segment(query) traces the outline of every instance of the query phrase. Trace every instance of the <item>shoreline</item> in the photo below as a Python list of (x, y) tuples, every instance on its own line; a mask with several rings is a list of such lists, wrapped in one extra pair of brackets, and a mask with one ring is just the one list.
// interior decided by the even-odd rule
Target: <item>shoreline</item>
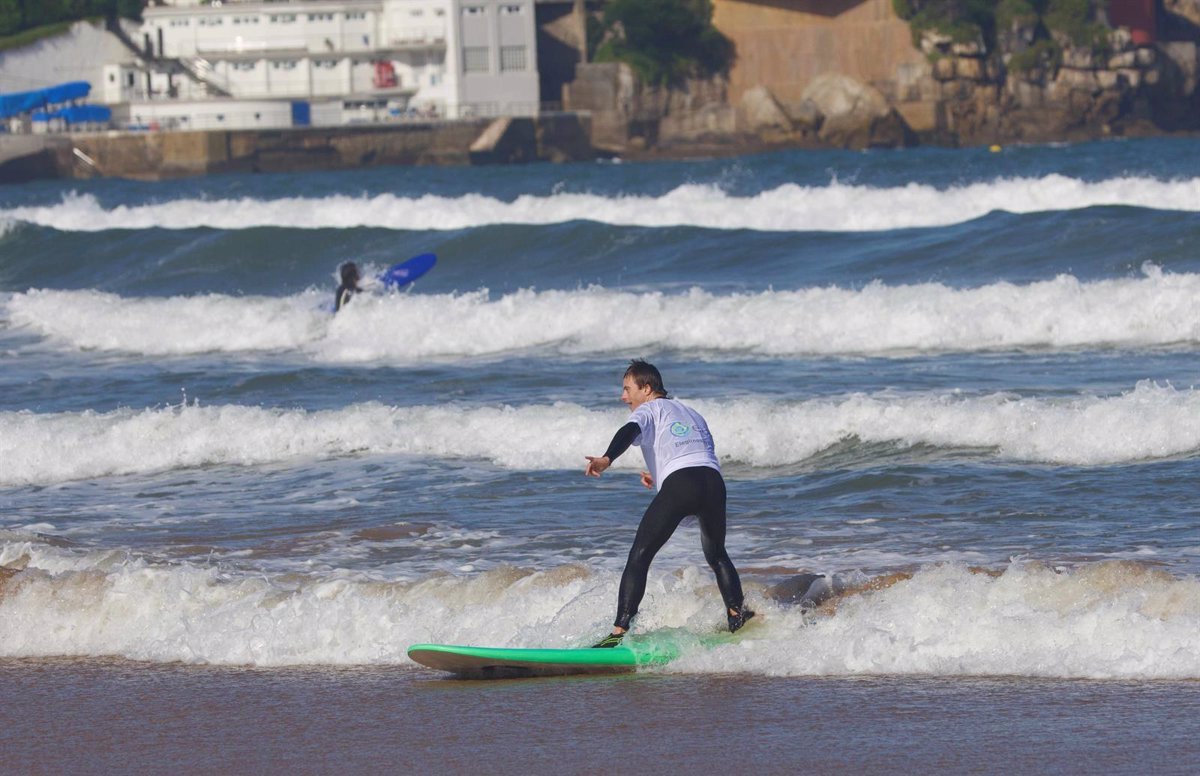
[(1107, 682), (997, 678), (875, 677), (781, 679), (761, 676), (642, 673), (627, 676), (505, 680), (447, 680), (430, 671), (376, 666), (312, 669), (259, 669), (81, 662), (29, 663), (0, 659), (0, 692), (23, 701), (0, 711), (0, 739), (9, 767), (17, 771), (89, 770), (286, 772), (309, 769), (366, 772), (394, 769), (397, 762), (418, 771), (472, 770), (485, 760), (496, 774), (562, 771), (583, 772), (611, 764), (612, 757), (635, 753), (641, 765), (660, 763), (680, 771), (714, 772), (749, 767), (774, 774), (806, 766), (821, 772), (891, 773), (937, 766), (970, 772), (1134, 772), (1183, 773), (1198, 753), (1189, 722), (1200, 706), (1192, 682)]
[[(36, 180), (110, 178), (157, 181), (231, 172), (287, 173), (392, 166), (465, 166), (618, 159), (625, 162), (692, 161), (727, 158), (791, 150), (812, 151), (840, 149), (817, 139), (776, 141), (742, 135), (735, 138), (712, 137), (690, 142), (675, 141), (647, 146), (633, 143), (621, 150), (596, 148), (588, 137), (589, 115), (565, 112), (535, 119), (482, 119), (326, 128), (294, 128), (283, 130), (217, 130), (178, 132), (116, 131), (43, 135), (0, 135), (0, 185)], [(1192, 130), (1170, 131), (1139, 125), (1122, 134), (1082, 131), (1058, 137), (997, 137), (981, 143), (924, 141), (906, 148), (971, 148), (1074, 144), (1110, 140), (1157, 138), (1197, 138), (1200, 133)], [(898, 150), (902, 148), (881, 147), (849, 150)]]
[(392, 124), (252, 130), (122, 131), (0, 136), (0, 184), (46, 179), (122, 178), (153, 181), (229, 172), (297, 172), (383, 166), (457, 166), (517, 163), (535, 161), (578, 161), (597, 157), (590, 141), (590, 115), (585, 112), (559, 112), (531, 118), (516, 117), (418, 121)]

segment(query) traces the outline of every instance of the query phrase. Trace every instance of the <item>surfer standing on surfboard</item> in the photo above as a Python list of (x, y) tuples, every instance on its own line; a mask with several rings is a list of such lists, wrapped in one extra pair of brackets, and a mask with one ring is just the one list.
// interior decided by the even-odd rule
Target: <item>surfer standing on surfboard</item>
[(358, 267), (354, 262), (345, 262), (339, 268), (341, 283), (336, 291), (334, 313), (338, 311), (357, 293), (361, 291), (358, 285), (360, 278)]
[(639, 444), (649, 470), (641, 473), (642, 484), (647, 488), (658, 487), (657, 493), (641, 519), (619, 587), (617, 614), (612, 632), (594, 647), (616, 647), (628, 630), (644, 594), (650, 563), (684, 518), (694, 514), (699, 520), (704, 557), (714, 572), (725, 606), (730, 632), (738, 631), (755, 613), (745, 607), (739, 576), (725, 549), (726, 523), (726, 492), (712, 438), (704, 418), (693, 409), (667, 396), (659, 369), (642, 360), (633, 360), (624, 375), (621, 399), (632, 411), (627, 423), (616, 432), (606, 452), (600, 457), (586, 456), (585, 475), (599, 477), (631, 444)]

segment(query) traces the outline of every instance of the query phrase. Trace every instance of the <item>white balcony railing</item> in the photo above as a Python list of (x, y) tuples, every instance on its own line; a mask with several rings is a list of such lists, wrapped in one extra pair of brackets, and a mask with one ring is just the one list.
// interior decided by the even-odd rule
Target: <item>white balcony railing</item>
[(271, 51), (304, 51), (308, 49), (308, 43), (305, 38), (247, 39), (239, 37), (230, 40), (210, 41), (197, 42), (196, 47), (198, 52), (208, 54), (222, 54), (257, 53)]

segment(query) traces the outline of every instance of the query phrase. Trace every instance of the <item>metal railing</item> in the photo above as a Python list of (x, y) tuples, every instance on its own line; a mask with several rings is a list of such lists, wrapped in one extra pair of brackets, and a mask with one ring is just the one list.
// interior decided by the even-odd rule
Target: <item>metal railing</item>
[(191, 57), (178, 59), (181, 66), (186, 70), (200, 83), (205, 86), (207, 92), (210, 89), (221, 96), (231, 96), (231, 87), (228, 77), (218, 74), (209, 61), (199, 57)]

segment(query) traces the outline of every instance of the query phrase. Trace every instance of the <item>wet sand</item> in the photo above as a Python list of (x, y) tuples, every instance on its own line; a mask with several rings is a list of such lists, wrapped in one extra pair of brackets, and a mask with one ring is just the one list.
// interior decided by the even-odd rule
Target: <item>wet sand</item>
[(656, 769), (696, 773), (902, 773), (934, 770), (979, 773), (1190, 773), (1200, 753), (1196, 735), (1200, 682), (1104, 682), (1018, 679), (794, 678), (644, 674), (623, 676), (464, 682), (405, 667), (246, 669), (78, 660), (0, 660), (0, 746), (8, 773), (214, 772), (233, 773), (405, 772), (414, 773), (586, 773)]

